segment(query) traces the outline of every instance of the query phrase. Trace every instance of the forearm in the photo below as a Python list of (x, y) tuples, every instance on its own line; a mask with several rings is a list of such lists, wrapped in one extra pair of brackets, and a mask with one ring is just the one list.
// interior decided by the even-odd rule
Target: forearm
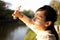
[(17, 17), (18, 18), (26, 24), (31, 24), (32, 23), (30, 19), (31, 18), (29, 18), (21, 13), (22, 12), (19, 12), (21, 6), (17, 7), (17, 8), (13, 14), (14, 14), (13, 17)]
[(20, 13), (21, 14), (17, 17), (26, 24), (31, 24), (31, 22), (32, 24), (31, 19), (24, 15)]

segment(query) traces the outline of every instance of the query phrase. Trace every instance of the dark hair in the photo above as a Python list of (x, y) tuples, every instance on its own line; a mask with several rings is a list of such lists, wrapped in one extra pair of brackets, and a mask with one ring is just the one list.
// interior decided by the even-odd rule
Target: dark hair
[(56, 38), (56, 40), (60, 39), (59, 38), (57, 33), (54, 27), (54, 24), (57, 19), (57, 16), (56, 11), (50, 6), (46, 5), (42, 7), (37, 10), (36, 12), (39, 11), (45, 11), (45, 15), (44, 13), (45, 19), (47, 21), (51, 21), (53, 23), (45, 30), (50, 30), (52, 34), (54, 34)]

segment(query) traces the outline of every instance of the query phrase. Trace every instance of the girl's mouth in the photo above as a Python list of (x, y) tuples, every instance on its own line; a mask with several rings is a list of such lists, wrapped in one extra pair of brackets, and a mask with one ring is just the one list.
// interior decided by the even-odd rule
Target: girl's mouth
[(36, 18), (35, 18), (32, 20), (34, 24), (38, 24), (39, 25), (41, 23), (40, 20), (39, 20)]

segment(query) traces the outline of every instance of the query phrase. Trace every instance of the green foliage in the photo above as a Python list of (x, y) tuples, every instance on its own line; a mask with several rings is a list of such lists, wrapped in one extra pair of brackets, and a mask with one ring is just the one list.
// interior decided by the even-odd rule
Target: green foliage
[(60, 8), (60, 2), (56, 0), (52, 0), (52, 2), (50, 4), (57, 12)]
[(27, 12), (27, 10), (23, 10), (22, 13), (27, 16), (31, 18), (33, 17), (34, 13), (32, 10), (28, 10)]
[(9, 18), (11, 16), (12, 10), (6, 9), (7, 7), (6, 8), (6, 3), (2, 1), (0, 1), (0, 19), (7, 18)]
[(0, 1), (0, 7), (2, 7), (6, 6), (6, 3), (2, 1)]
[(59, 20), (55, 22), (55, 25), (60, 25), (60, 20)]
[(28, 29), (28, 31), (24, 39), (25, 40), (36, 40), (36, 34), (30, 29)]
[(59, 25), (60, 25), (60, 2), (57, 0), (52, 0), (51, 4), (50, 2), (51, 7), (53, 7), (57, 12), (58, 16), (56, 17), (58, 17), (56, 23), (54, 24)]

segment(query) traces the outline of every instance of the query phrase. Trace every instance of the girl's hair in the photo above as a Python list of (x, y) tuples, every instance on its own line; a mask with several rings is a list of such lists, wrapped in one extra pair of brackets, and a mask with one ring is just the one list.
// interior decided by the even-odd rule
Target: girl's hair
[(55, 35), (56, 39), (56, 40), (60, 40), (59, 39), (58, 35), (54, 27), (54, 24), (57, 19), (57, 15), (55, 10), (51, 7), (47, 5), (46, 5), (42, 7), (37, 10), (36, 12), (39, 11), (45, 11), (45, 15), (44, 13), (45, 19), (47, 21), (51, 21), (53, 23), (45, 30), (51, 30), (51, 33)]

